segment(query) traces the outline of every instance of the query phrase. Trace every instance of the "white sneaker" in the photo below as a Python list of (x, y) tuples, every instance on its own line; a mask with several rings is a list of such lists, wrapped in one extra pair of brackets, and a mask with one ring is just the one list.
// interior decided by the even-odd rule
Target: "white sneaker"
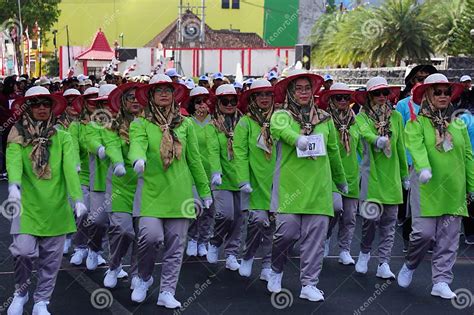
[(248, 277), (251, 275), (253, 262), (254, 259), (252, 258), (248, 260), (244, 260), (242, 259), (239, 269), (239, 274), (244, 277)]
[(240, 265), (237, 260), (235, 256), (233, 255), (229, 255), (226, 260), (226, 268), (232, 271), (235, 271), (239, 269), (240, 267)]
[(32, 315), (49, 315), (52, 314), (48, 311), (47, 306), (50, 303), (45, 301), (41, 301), (36, 303), (35, 303), (33, 308)]
[(388, 263), (384, 262), (377, 267), (377, 271), (376, 276), (377, 277), (384, 279), (394, 279), (396, 278), (392, 271), (391, 272), (390, 267)]
[(207, 261), (210, 263), (217, 263), (218, 257), (219, 248), (213, 245), (209, 244), (208, 249), (207, 257)]
[(457, 297), (457, 295), (453, 292), (452, 291), (447, 283), (443, 282), (439, 282), (439, 283), (434, 284), (432, 288), (431, 295), (440, 297), (446, 299), (452, 299)]
[(93, 251), (90, 249), (89, 248), (86, 262), (86, 266), (88, 270), (94, 270), (97, 268), (98, 264), (98, 253)]
[(122, 267), (120, 266), (114, 270), (107, 269), (105, 277), (103, 283), (105, 287), (110, 288), (115, 288), (116, 284), (117, 286), (117, 281), (118, 275), (122, 269)]
[(186, 252), (187, 256), (197, 256), (197, 241), (190, 239), (187, 244), (187, 247)]
[(83, 248), (76, 248), (74, 251), (74, 253), (71, 258), (70, 261), (71, 264), (78, 266), (82, 264), (84, 259), (87, 257), (88, 251), (87, 249)]
[(273, 293), (277, 293), (281, 292), (281, 284), (283, 273), (277, 273), (272, 270), (270, 275), (269, 280), (267, 284), (267, 288), (269, 291)]
[(310, 301), (316, 301), (314, 302), (320, 301), (324, 301), (323, 292), (320, 290), (316, 288), (316, 286), (307, 285), (307, 286), (302, 287), (302, 289), (299, 297), (303, 299), (306, 299)]
[(355, 263), (354, 259), (353, 259), (348, 251), (343, 250), (343, 251), (340, 252), (338, 262), (344, 265), (354, 265)]
[(270, 278), (271, 272), (272, 272), (271, 268), (263, 268), (261, 271), (260, 276), (260, 280), (262, 280), (268, 282)]
[(208, 252), (205, 244), (199, 244), (198, 247), (198, 256), (202, 257), (207, 255)]
[(407, 267), (404, 263), (398, 274), (397, 281), (399, 286), (405, 288), (407, 288), (410, 284), (412, 282), (412, 278), (415, 270), (414, 269), (412, 270)]
[(28, 302), (29, 298), (28, 294), (27, 292), (25, 296), (21, 296), (17, 293), (14, 293), (14, 297), (7, 311), (7, 315), (22, 315), (23, 313), (23, 309), (24, 305)]
[(157, 305), (163, 306), (169, 309), (181, 308), (181, 303), (175, 299), (174, 295), (170, 292), (166, 291), (164, 291), (159, 294), (157, 302)]
[(326, 239), (328, 240), (325, 240), (324, 245), (324, 256), (322, 257), (326, 257), (329, 256), (330, 243), (330, 239)]
[(138, 283), (139, 279), (140, 279), (138, 275), (136, 275), (132, 277), (131, 282), (130, 289), (133, 290), (134, 290), (134, 289)]
[(149, 288), (153, 283), (153, 277), (149, 277), (151, 278), (147, 282), (143, 281), (140, 277), (134, 287), (131, 297), (132, 301), (139, 303), (143, 302), (146, 298), (146, 295)]
[(71, 244), (71, 240), (70, 238), (66, 238), (63, 249), (63, 253), (64, 255), (68, 254)]
[(102, 253), (98, 253), (98, 259), (97, 257), (98, 263), (98, 265), (106, 265), (107, 263), (106, 261), (101, 254)]
[(368, 263), (370, 259), (370, 253), (365, 254), (361, 252), (359, 253), (359, 257), (355, 266), (355, 268), (356, 272), (364, 274), (367, 273), (368, 269)]
[(118, 273), (117, 278), (120, 279), (128, 277), (128, 273), (122, 269), (120, 269), (122, 270)]

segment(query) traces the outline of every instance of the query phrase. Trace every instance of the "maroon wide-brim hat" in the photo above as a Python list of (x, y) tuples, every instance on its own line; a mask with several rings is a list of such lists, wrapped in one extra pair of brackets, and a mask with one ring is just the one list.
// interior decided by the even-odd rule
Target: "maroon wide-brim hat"
[(67, 106), (67, 100), (63, 96), (56, 94), (50, 94), (49, 90), (43, 87), (39, 86), (35, 86), (26, 91), (25, 96), (15, 99), (12, 105), (12, 113), (15, 120), (18, 120), (27, 108), (26, 102), (31, 99), (45, 98), (51, 100), (53, 104), (52, 109), (53, 115), (59, 116), (63, 113)]
[(110, 93), (109, 97), (109, 101), (108, 103), (111, 110), (115, 112), (119, 112), (121, 105), (122, 95), (128, 91), (129, 90), (135, 88), (138, 90), (139, 88), (144, 86), (145, 84), (137, 82), (127, 82), (129, 83), (122, 84), (120, 85)]
[(173, 88), (173, 94), (175, 102), (182, 103), (186, 99), (188, 91), (185, 85), (173, 82), (171, 80), (167, 75), (162, 74), (158, 74), (153, 76), (149, 83), (149, 84), (143, 86), (137, 89), (136, 93), (136, 97), (139, 103), (144, 107), (148, 105), (149, 93), (150, 90), (155, 88), (161, 85), (170, 86)]
[(290, 72), (286, 78), (278, 82), (274, 87), (275, 99), (275, 103), (282, 103), (285, 101), (288, 85), (293, 81), (300, 78), (307, 78), (311, 83), (312, 91), (312, 95), (317, 94), (323, 84), (324, 80), (321, 76), (315, 74), (309, 73), (301, 69), (297, 69), (299, 70), (294, 70)]
[(341, 88), (338, 87), (339, 82), (332, 85), (336, 85), (334, 89), (326, 90), (323, 91), (319, 93), (318, 105), (321, 109), (326, 110), (329, 104), (329, 100), (331, 96), (336, 95), (351, 95), (351, 97), (354, 93), (354, 91), (350, 90), (344, 83), (343, 87), (341, 83)]
[(464, 90), (463, 84), (457, 83), (449, 82), (446, 76), (440, 73), (436, 73), (429, 76), (425, 79), (424, 83), (417, 86), (413, 89), (413, 101), (417, 104), (421, 104), (422, 100), (427, 88), (434, 85), (449, 85), (452, 91), (451, 100), (454, 101), (458, 100)]
[(250, 98), (250, 97), (253, 93), (264, 92), (270, 92), (274, 93), (274, 89), (275, 90), (273, 86), (267, 87), (269, 86), (264, 86), (266, 87), (258, 87), (244, 91), (240, 96), (239, 103), (240, 110), (245, 113), (248, 111), (248, 105)]

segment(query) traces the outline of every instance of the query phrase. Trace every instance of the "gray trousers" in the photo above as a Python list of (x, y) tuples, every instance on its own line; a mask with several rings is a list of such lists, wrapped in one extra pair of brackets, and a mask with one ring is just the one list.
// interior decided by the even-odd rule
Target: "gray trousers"
[(247, 233), (243, 257), (244, 260), (248, 260), (254, 257), (259, 247), (262, 246), (262, 254), (263, 258), (262, 263), (262, 268), (271, 268), (272, 239), (275, 228), (274, 219), (272, 216), (275, 214), (265, 210), (249, 210), (247, 229)]
[(27, 293), (33, 269), (33, 263), (36, 262), (37, 276), (37, 286), (34, 293), (34, 302), (49, 301), (53, 292), (57, 276), (61, 263), (64, 244), (66, 237), (65, 235), (50, 237), (39, 237), (26, 234), (14, 234), (12, 243), (9, 248), (14, 260), (15, 284), (16, 291), (21, 297)]
[[(76, 217), (76, 223), (77, 231), (73, 237), (73, 243), (75, 247), (83, 249), (87, 248), (87, 245), (89, 237), (88, 224), (85, 224), (86, 220), (88, 216), (88, 213), (86, 213), (80, 217)], [(90, 196), (89, 187), (81, 184), (82, 194), (83, 192), (84, 203), (88, 210), (90, 210)]]
[(160, 286), (160, 292), (166, 291), (171, 292), (174, 296), (178, 280), (182, 262), (187, 232), (189, 223), (189, 219), (162, 219), (151, 217), (140, 217), (139, 222), (138, 251), (138, 275), (143, 281), (148, 281), (152, 275), (158, 251), (159, 244), (164, 242), (164, 250)]
[(132, 243), (131, 260), (131, 266), (129, 270), (129, 274), (133, 277), (134, 276), (138, 276), (138, 245), (139, 225), (139, 217), (133, 217), (133, 221), (134, 235), (135, 235), (134, 239)]
[(398, 209), (398, 205), (393, 205), (381, 204), (382, 210), (381, 215), (374, 219), (363, 219), (361, 247), (361, 252), (365, 254), (370, 253), (375, 236), (377, 226), (379, 230), (379, 239), (380, 237), (378, 248), (379, 264), (390, 262), (391, 253), (394, 242), (395, 230)]
[[(188, 232), (188, 237), (193, 240), (197, 241), (198, 244), (206, 244), (206, 246), (209, 241), (211, 236), (211, 229), (215, 212), (216, 211), (213, 203), (209, 209), (199, 209), (195, 212), (200, 215), (195, 218), (191, 223)], [(200, 207), (200, 204), (197, 204), (196, 207)]]
[(322, 267), (324, 250), (324, 241), (325, 241), (330, 218), (323, 215), (295, 214), (284, 214), (278, 213), (276, 219), (276, 229), (273, 240), (272, 257), (272, 268), (274, 272), (281, 273), (288, 258), (288, 251), (292, 248), (296, 241), (300, 240), (300, 279), (302, 286), (317, 284)]
[(461, 225), (462, 217), (449, 215), (445, 215), (438, 217), (421, 217), (412, 215), (412, 233), (411, 231), (408, 251), (406, 257), (406, 264), (409, 269), (416, 269), (422, 261), (431, 245), (434, 244), (432, 259), (432, 280), (433, 284), (441, 282), (452, 283), (454, 277), (452, 271), (456, 258), (459, 245), (459, 236)]
[(108, 231), (109, 241), (109, 256), (110, 254), (109, 263), (109, 269), (114, 270), (120, 266), (122, 259), (126, 254), (130, 245), (134, 242), (135, 238), (135, 230), (134, 230), (132, 214), (123, 212), (113, 212), (109, 214), (109, 219), (110, 223)]
[(233, 255), (237, 257), (239, 253), (240, 245), (241, 232), (244, 220), (244, 214), (241, 210), (241, 203), (240, 192), (238, 191), (215, 190), (213, 193), (216, 215), (215, 213), (215, 217), (214, 234), (210, 240), (210, 244), (219, 248), (226, 240), (225, 249), (225, 256)]
[(331, 239), (332, 231), (336, 224), (339, 223), (338, 238), (338, 245), (341, 250), (346, 251), (350, 251), (350, 248), (354, 233), (356, 224), (356, 216), (358, 203), (358, 199), (350, 198), (342, 196), (338, 194), (341, 197), (342, 207), (337, 209), (342, 209), (342, 211), (336, 212), (336, 206), (335, 209), (335, 215), (331, 218), (328, 230), (327, 239)]
[(111, 204), (111, 200), (107, 198), (106, 192), (98, 192), (90, 191), (90, 198), (91, 208), (85, 223), (84, 224), (88, 227), (90, 234), (90, 238), (88, 243), (88, 247), (93, 251), (98, 252), (103, 250), (103, 240), (107, 230), (108, 224), (108, 218), (107, 207)]

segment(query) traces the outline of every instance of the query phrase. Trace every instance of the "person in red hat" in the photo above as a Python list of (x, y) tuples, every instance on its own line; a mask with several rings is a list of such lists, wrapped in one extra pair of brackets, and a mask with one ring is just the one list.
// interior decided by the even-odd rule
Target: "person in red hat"
[(37, 284), (34, 295), (33, 314), (50, 314), (47, 309), (53, 292), (57, 275), (61, 262), (66, 234), (76, 231), (73, 211), (68, 201), (68, 194), (73, 201), (76, 215), (80, 216), (87, 211), (84, 204), (74, 158), (74, 150), (70, 134), (55, 127), (56, 119), (66, 108), (66, 100), (60, 95), (51, 95), (46, 88), (37, 86), (29, 89), (23, 97), (16, 100), (12, 105), (14, 116), (20, 118), (11, 129), (8, 139), (7, 156), (7, 167), (9, 175), (9, 187), (8, 208), (12, 219), (11, 232), (14, 240), (9, 249), (14, 258), (15, 272), (15, 291), (13, 300), (8, 309), (8, 314), (23, 314), (23, 308), (29, 298), (28, 291), (34, 262), (37, 266)]
[(359, 199), (359, 185), (360, 181), (358, 155), (361, 151), (360, 134), (355, 119), (355, 114), (350, 106), (353, 92), (346, 84), (337, 82), (328, 89), (321, 92), (319, 100), (321, 108), (328, 111), (331, 115), (339, 135), (339, 149), (344, 170), (349, 188), (347, 193), (341, 193), (335, 188), (333, 194), (335, 215), (331, 220), (328, 229), (327, 239), (325, 243), (325, 257), (329, 255), (329, 245), (332, 231), (336, 224), (339, 224), (338, 239), (338, 245), (340, 249), (339, 258), (339, 262), (345, 265), (351, 265), (356, 264), (350, 254), (350, 247), (355, 229), (357, 208)]
[(258, 249), (262, 247), (262, 254), (263, 258), (260, 279), (268, 281), (271, 271), (271, 256), (272, 240), (274, 228), (274, 213), (270, 213), (272, 178), (271, 174), (275, 171), (275, 148), (270, 131), (270, 119), (274, 111), (273, 102), (273, 87), (267, 79), (258, 79), (251, 84), (250, 89), (244, 92), (240, 98), (240, 106), (249, 113), (240, 119), (235, 129), (233, 144), (238, 181), (242, 197), (242, 210), (248, 210), (248, 221), (245, 245), (241, 264), (239, 270), (241, 276), (247, 277), (251, 276), (253, 261)]
[(276, 222), (276, 229), (273, 240), (271, 274), (266, 288), (271, 292), (277, 293), (281, 291), (281, 282), (289, 251), (297, 240), (301, 241), (300, 249), (301, 263), (300, 273), (301, 289), (300, 298), (316, 301), (324, 301), (323, 292), (316, 287), (323, 262), (324, 247), (330, 218), (334, 216), (332, 190), (333, 181), (341, 192), (348, 193), (348, 188), (338, 147), (338, 134), (330, 115), (316, 106), (313, 97), (321, 87), (324, 80), (321, 76), (309, 73), (304, 70), (295, 70), (275, 85), (275, 98), (284, 105), (283, 109), (275, 112), (271, 118), (270, 131), (276, 142), (276, 166), (273, 178), (271, 210), (277, 211)]
[(389, 264), (394, 241), (395, 227), (397, 219), (398, 205), (403, 202), (402, 187), (408, 189), (410, 185), (403, 133), (403, 123), (401, 114), (393, 109), (389, 100), (394, 98), (400, 89), (396, 87), (389, 86), (385, 78), (381, 77), (374, 77), (367, 82), (366, 91), (356, 91), (354, 95), (356, 102), (362, 106), (360, 111), (356, 118), (356, 122), (362, 138), (363, 150), (361, 166), (360, 214), (363, 218), (361, 248), (355, 268), (356, 272), (365, 274), (368, 270), (368, 264), (376, 230), (378, 227), (380, 238), (378, 249), (378, 264), (376, 276), (383, 279), (390, 279), (395, 277), (390, 268)]
[(149, 84), (139, 88), (136, 92), (137, 101), (144, 107), (144, 117), (137, 118), (131, 123), (129, 132), (130, 148), (128, 157), (132, 164), (136, 173), (143, 175), (143, 183), (137, 196), (139, 204), (138, 267), (138, 277), (131, 296), (132, 301), (140, 303), (145, 300), (147, 292), (153, 281), (152, 274), (154, 269), (158, 246), (163, 242), (164, 250), (159, 294), (157, 304), (169, 308), (179, 308), (182, 304), (174, 297), (181, 267), (189, 221), (196, 217), (192, 188), (194, 184), (205, 208), (209, 208), (212, 202), (208, 179), (202, 164), (193, 122), (181, 115), (179, 103), (186, 97), (186, 89), (184, 85), (172, 82), (168, 76), (159, 73), (151, 79)]
[(403, 287), (409, 287), (415, 270), (423, 260), (432, 242), (434, 242), (432, 258), (432, 281), (433, 285), (431, 295), (447, 299), (457, 298), (449, 286), (453, 279), (453, 269), (459, 244), (460, 231), (462, 218), (468, 215), (466, 203), (466, 193), (472, 199), (474, 195), (474, 166), (470, 141), (466, 126), (460, 119), (454, 117), (454, 107), (451, 100), (458, 98), (463, 89), (461, 84), (449, 82), (445, 75), (439, 73), (428, 76), (423, 83), (415, 88), (413, 92), (413, 98), (414, 102), (421, 105), (418, 116), (412, 118), (407, 124), (405, 131), (408, 150), (413, 157), (414, 167), (412, 174), (412, 193), (410, 199), (412, 218), (412, 231), (405, 262), (398, 275), (398, 284)]
[(216, 90), (217, 104), (213, 114), (212, 123), (207, 126), (208, 155), (211, 167), (211, 187), (213, 191), (216, 212), (215, 216), (214, 233), (209, 242), (207, 258), (208, 262), (213, 264), (217, 263), (218, 259), (219, 248), (225, 242), (224, 249), (226, 260), (226, 268), (233, 271), (238, 270), (240, 266), (237, 260), (240, 249), (241, 227), (244, 220), (244, 215), (241, 208), (241, 194), (236, 172), (236, 168), (233, 145), (234, 131), (242, 115), (241, 111), (238, 108), (238, 99), (236, 90), (232, 84), (222, 84)]
[(131, 122), (136, 118), (143, 116), (143, 107), (137, 102), (135, 91), (144, 84), (131, 82), (120, 85), (109, 94), (108, 104), (112, 112), (116, 114), (109, 129), (103, 132), (105, 150), (113, 163), (124, 161), (124, 168), (119, 174), (115, 166), (115, 172), (116, 176), (112, 176), (112, 196), (108, 230), (109, 242), (109, 266), (103, 282), (105, 287), (114, 288), (117, 284), (118, 277), (123, 273), (121, 263), (128, 250), (129, 246), (133, 244), (131, 257), (132, 261), (130, 271), (132, 278), (132, 290), (138, 279), (138, 274), (136, 257), (137, 253), (136, 234), (138, 234), (138, 210), (134, 205), (138, 176), (133, 170), (132, 162), (128, 158), (130, 143), (129, 130)]
[[(190, 91), (190, 95), (185, 105), (190, 116), (191, 120), (194, 124), (194, 129), (198, 140), (199, 150), (202, 157), (202, 162), (208, 178), (210, 181), (210, 163), (207, 157), (208, 151), (206, 133), (206, 126), (211, 123), (210, 109), (212, 106), (213, 99), (208, 89), (202, 86), (197, 86)], [(207, 255), (207, 247), (211, 234), (211, 227), (215, 210), (213, 205), (208, 209), (203, 209), (203, 203), (196, 191), (195, 187), (192, 188), (195, 196), (198, 216), (190, 225), (188, 232), (188, 242), (186, 252), (188, 256), (198, 256), (202, 257)]]

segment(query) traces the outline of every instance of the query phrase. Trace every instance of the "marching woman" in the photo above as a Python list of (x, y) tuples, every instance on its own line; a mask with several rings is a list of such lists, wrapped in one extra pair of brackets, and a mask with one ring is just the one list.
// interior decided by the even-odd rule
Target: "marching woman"
[(208, 179), (201, 161), (197, 139), (192, 121), (181, 115), (179, 103), (184, 99), (186, 91), (184, 85), (172, 82), (168, 75), (158, 74), (151, 79), (149, 84), (138, 89), (136, 93), (137, 100), (145, 107), (144, 118), (138, 118), (131, 124), (129, 133), (130, 143), (129, 160), (133, 162), (134, 171), (138, 174), (143, 174), (143, 186), (136, 188), (141, 190), (140, 201), (140, 210), (138, 244), (138, 278), (131, 296), (132, 301), (141, 303), (145, 300), (148, 288), (153, 284), (152, 275), (157, 254), (158, 245), (164, 242), (164, 251), (159, 295), (157, 304), (169, 308), (178, 308), (182, 305), (174, 297), (181, 267), (189, 221), (195, 217), (194, 200), (192, 188), (194, 183), (205, 208), (209, 208), (212, 202)]
[[(208, 152), (206, 134), (206, 126), (211, 122), (210, 107), (212, 101), (210, 95), (209, 90), (202, 86), (198, 86), (191, 90), (187, 104), (187, 111), (191, 116), (191, 120), (194, 124), (194, 128), (198, 141), (199, 149), (202, 159), (202, 164), (210, 181), (210, 165), (208, 157)], [(207, 255), (207, 245), (210, 239), (212, 222), (214, 213), (214, 205), (209, 209), (204, 210), (201, 201), (197, 195), (197, 191), (193, 188), (195, 195), (197, 211), (198, 216), (190, 225), (188, 233), (189, 240), (187, 246), (186, 254), (189, 256), (194, 256), (198, 255), (202, 257)]]
[[(114, 174), (117, 175), (112, 177), (112, 190), (111, 211), (109, 214), (109, 226), (108, 230), (110, 259), (109, 260), (109, 268), (104, 279), (104, 287), (113, 288), (117, 285), (117, 280), (122, 270), (121, 263), (122, 259), (126, 254), (130, 245), (133, 244), (132, 251), (132, 263), (131, 272), (132, 276), (137, 276), (136, 255), (136, 233), (138, 229), (138, 217), (132, 217), (134, 206), (134, 199), (138, 178), (133, 169), (131, 161), (127, 158), (130, 144), (129, 135), (129, 130), (131, 122), (137, 117), (142, 115), (143, 109), (136, 99), (135, 94), (137, 89), (144, 84), (131, 82), (123, 84), (119, 86), (110, 93), (108, 103), (112, 111), (116, 116), (109, 127), (102, 130), (102, 135), (106, 152), (114, 166)], [(135, 283), (137, 278), (132, 278), (132, 283)]]
[(469, 136), (465, 125), (459, 118), (453, 118), (454, 109), (451, 100), (458, 98), (463, 89), (460, 84), (452, 83), (442, 74), (432, 74), (425, 79), (424, 83), (414, 89), (413, 94), (414, 102), (421, 105), (418, 117), (413, 114), (405, 129), (407, 147), (413, 159), (414, 165), (414, 170), (412, 178), (412, 192), (410, 200), (412, 212), (412, 231), (405, 262), (398, 275), (399, 286), (406, 287), (410, 285), (414, 271), (423, 260), (432, 241), (434, 244), (432, 260), (432, 280), (433, 284), (431, 295), (447, 299), (455, 298), (456, 294), (449, 287), (453, 279), (452, 269), (454, 265), (459, 244), (459, 236), (462, 217), (467, 216), (466, 192), (472, 197), (474, 193), (474, 167)]
[(346, 193), (348, 189), (338, 147), (338, 134), (330, 115), (315, 106), (313, 95), (318, 92), (323, 82), (322, 77), (302, 70), (293, 70), (288, 77), (275, 84), (275, 96), (278, 102), (284, 102), (284, 109), (276, 111), (271, 118), (271, 133), (276, 141), (276, 166), (273, 178), (272, 209), (277, 210), (276, 227), (273, 240), (272, 257), (272, 272), (267, 287), (270, 292), (280, 292), (284, 266), (288, 258), (288, 252), (296, 242), (300, 240), (300, 279), (302, 287), (300, 298), (316, 301), (324, 300), (323, 293), (316, 287), (323, 262), (324, 243), (330, 219), (333, 215), (332, 182), (336, 183), (337, 188)]
[(327, 110), (332, 118), (339, 135), (339, 150), (344, 170), (348, 185), (348, 192), (341, 194), (337, 191), (335, 199), (339, 205), (334, 207), (335, 215), (330, 221), (328, 231), (328, 235), (325, 246), (325, 254), (329, 249), (329, 242), (334, 226), (339, 223), (338, 238), (338, 245), (340, 250), (339, 257), (339, 262), (345, 265), (351, 265), (356, 264), (350, 254), (350, 248), (356, 224), (356, 217), (359, 194), (359, 165), (357, 153), (360, 147), (360, 134), (355, 121), (355, 114), (350, 106), (353, 91), (344, 83), (334, 83), (328, 90), (324, 90), (320, 95), (320, 107)]
[(39, 315), (50, 314), (47, 309), (55, 284), (62, 257), (62, 253), (66, 234), (76, 231), (73, 211), (68, 201), (68, 195), (74, 201), (76, 215), (80, 216), (87, 211), (82, 201), (82, 195), (74, 157), (75, 153), (70, 134), (55, 128), (56, 117), (62, 113), (66, 106), (66, 100), (58, 95), (51, 95), (45, 87), (33, 87), (27, 91), (24, 98), (17, 99), (12, 106), (16, 117), (21, 117), (11, 130), (8, 138), (7, 159), (7, 167), (9, 175), (9, 200), (18, 203), (16, 211), (12, 216), (11, 232), (13, 239), (10, 250), (14, 258), (16, 291), (12, 302), (8, 309), (8, 315), (23, 315), (23, 307), (29, 298), (28, 291), (34, 263), (37, 267), (37, 284), (33, 298), (35, 303), (32, 314)]
[[(97, 97), (98, 93), (98, 88), (92, 87), (86, 90), (82, 96), (75, 98), (71, 104), (79, 114), (78, 121), (77, 136), (80, 164), (79, 178), (80, 178), (82, 192), (84, 197), (84, 202), (89, 212), (90, 209), (90, 201), (89, 178), (90, 174), (89, 169), (89, 155), (87, 150), (85, 132), (86, 125), (90, 123), (90, 116), (93, 110), (88, 102), (89, 99)], [(82, 264), (83, 260), (87, 258), (89, 233), (87, 224), (84, 224), (88, 214), (87, 212), (80, 217), (76, 217), (76, 223), (77, 231), (72, 238), (74, 247), (74, 253), (70, 259), (70, 263), (78, 266)]]
[(398, 112), (393, 110), (389, 100), (399, 93), (399, 88), (389, 86), (383, 77), (373, 77), (366, 84), (367, 91), (356, 91), (354, 95), (356, 102), (362, 106), (356, 120), (362, 138), (363, 152), (361, 167), (360, 214), (363, 218), (361, 248), (355, 270), (359, 273), (365, 274), (368, 269), (368, 264), (377, 226), (379, 231), (378, 259), (379, 263), (376, 276), (385, 279), (395, 278), (390, 268), (389, 263), (394, 240), (397, 217), (398, 205), (403, 203), (402, 184), (406, 190), (409, 186), (408, 170), (404, 144), (402, 115)]
[(244, 218), (241, 207), (241, 194), (236, 172), (233, 145), (234, 129), (242, 115), (238, 107), (238, 98), (234, 87), (230, 84), (223, 84), (216, 89), (217, 104), (213, 116), (212, 123), (207, 126), (206, 132), (208, 144), (208, 156), (211, 167), (211, 184), (215, 205), (215, 216), (214, 233), (209, 243), (207, 258), (209, 263), (217, 263), (219, 248), (225, 242), (226, 268), (234, 271), (238, 270), (240, 266), (237, 260), (240, 248), (241, 229)]
[[(117, 86), (113, 84), (104, 84), (99, 87), (98, 97), (89, 99), (87, 105), (92, 113), (90, 117), (91, 121), (85, 126), (85, 138), (87, 149), (89, 154), (90, 188), (90, 208), (86, 222), (82, 223), (88, 226), (89, 232), (88, 253), (86, 261), (86, 266), (88, 270), (95, 270), (100, 263), (99, 258), (103, 248), (103, 239), (106, 234), (108, 223), (108, 216), (107, 212), (110, 211), (111, 201), (111, 174), (109, 171), (111, 160), (106, 152), (105, 145), (107, 131), (111, 133), (108, 129), (112, 123), (113, 119), (111, 111), (108, 108), (108, 98), (110, 94)], [(118, 161), (113, 161), (113, 173), (121, 177), (125, 172), (123, 164), (123, 159), (120, 153)]]
[(272, 215), (269, 211), (270, 207), (272, 179), (275, 166), (275, 150), (270, 131), (270, 119), (273, 113), (273, 87), (267, 79), (258, 79), (253, 82), (249, 90), (243, 93), (240, 99), (240, 105), (248, 110), (248, 114), (242, 117), (235, 128), (234, 140), (233, 144), (238, 183), (242, 194), (250, 194), (248, 207), (243, 207), (243, 210), (249, 210), (246, 241), (242, 260), (239, 270), (241, 276), (250, 277), (255, 254), (261, 245), (263, 249), (262, 254), (263, 258), (260, 279), (268, 281), (271, 270), (271, 253), (273, 232), (274, 228)]

